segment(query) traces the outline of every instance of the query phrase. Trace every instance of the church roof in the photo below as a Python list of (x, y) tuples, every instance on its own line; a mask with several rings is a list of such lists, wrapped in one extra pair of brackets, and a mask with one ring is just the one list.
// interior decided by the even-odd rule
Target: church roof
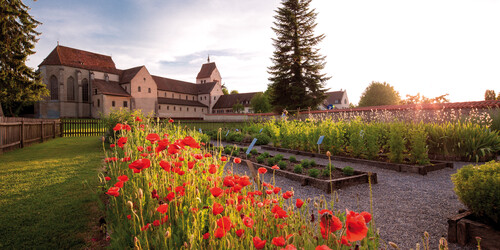
[(158, 76), (152, 75), (153, 78), (157, 85), (158, 90), (168, 91), (178, 93), (182, 93), (194, 95), (202, 94), (206, 94), (210, 93), (216, 84), (216, 82), (212, 82), (208, 83), (198, 84), (177, 80)]
[(206, 63), (202, 65), (202, 67), (199, 72), (196, 79), (207, 78), (209, 78), (214, 70), (216, 69), (216, 65), (215, 62), (210, 62), (212, 63)]
[(207, 106), (197, 101), (180, 99), (170, 98), (158, 97), (158, 104), (165, 104), (178, 105), (191, 106), (200, 107), (204, 107), (206, 108)]
[(248, 107), (250, 106), (250, 102), (254, 95), (258, 93), (263, 93), (261, 92), (248, 92), (250, 93), (233, 94), (220, 96), (218, 100), (214, 106), (213, 109), (232, 108), (234, 104), (239, 103), (243, 104), (244, 107)]
[(144, 66), (140, 66), (136, 67), (124, 70), (121, 71), (120, 82), (121, 83), (130, 83), (131, 81), (135, 76)]
[(94, 86), (103, 94), (108, 95), (119, 96), (130, 97), (131, 95), (122, 88), (118, 82), (108, 81), (98, 79), (94, 79), (92, 82), (93, 86)]
[(81, 50), (59, 45), (57, 45), (55, 49), (45, 58), (39, 66), (48, 65), (59, 65), (91, 70), (116, 74), (120, 74), (120, 71), (116, 69), (115, 65), (111, 57), (109, 56), (86, 51)]

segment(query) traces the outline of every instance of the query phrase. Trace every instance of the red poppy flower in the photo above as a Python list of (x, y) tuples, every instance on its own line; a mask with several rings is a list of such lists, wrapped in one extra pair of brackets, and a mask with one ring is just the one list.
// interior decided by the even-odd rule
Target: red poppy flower
[(279, 187), (275, 187), (273, 190), (274, 193), (277, 194), (281, 191), (281, 188)]
[(119, 176), (118, 179), (119, 180), (125, 182), (127, 182), (129, 179), (127, 175), (121, 175), (123, 176)]
[(168, 162), (164, 160), (161, 160), (159, 164), (161, 168), (163, 168), (166, 172), (170, 172), (171, 170), (171, 164)]
[(105, 179), (106, 181), (110, 181), (111, 179), (111, 177), (106, 176)]
[(175, 197), (175, 193), (174, 192), (170, 192), (164, 199), (168, 200), (169, 201), (173, 200)]
[(227, 216), (223, 216), (223, 217), (217, 220), (217, 225), (221, 228), (223, 228), (226, 232), (230, 230), (233, 226), (229, 217)]
[(217, 172), (217, 168), (216, 165), (212, 164), (209, 166), (209, 173), (211, 174), (215, 174)]
[(171, 119), (167, 122), (172, 123), (175, 121), (172, 119)]
[(139, 159), (129, 164), (129, 168), (132, 169), (134, 173), (140, 173), (142, 170), (150, 167), (151, 163), (149, 159)]
[(259, 174), (265, 174), (267, 171), (267, 169), (262, 167), (261, 166), (258, 170)]
[(115, 148), (116, 145), (114, 144), (110, 144), (110, 148)]
[(241, 163), (241, 159), (239, 158), (234, 158), (234, 163), (238, 164)]
[(301, 208), (304, 203), (301, 199), (297, 199), (296, 202), (296, 206), (297, 208)]
[(292, 197), (293, 196), (293, 192), (292, 191), (288, 191), (284, 193), (283, 192), (283, 197), (284, 199), (288, 199)]
[(152, 151), (152, 147), (150, 146), (148, 146), (146, 147), (147, 151)]
[(346, 239), (351, 242), (361, 240), (366, 237), (367, 232), (368, 230), (364, 216), (353, 211), (350, 211), (346, 210)]
[(168, 204), (164, 203), (166, 204), (161, 204), (157, 209), (157, 211), (163, 214), (167, 212), (168, 210)]
[(251, 185), (250, 178), (247, 176), (243, 176), (238, 179), (238, 184), (242, 186), (243, 187), (250, 185)]
[(213, 156), (209, 153), (207, 153), (203, 156), (206, 158), (209, 158)]
[(124, 182), (120, 181), (118, 182), (113, 186), (120, 188), (123, 188)]
[(180, 146), (176, 144), (170, 144), (168, 147), (168, 153), (172, 155), (175, 154), (177, 154), (179, 152)]
[(280, 246), (284, 246), (285, 244), (285, 239), (282, 237), (274, 237), (272, 240), (272, 244), (279, 247)]
[(195, 140), (195, 139), (190, 136), (186, 136), (182, 141), (182, 145), (183, 144), (192, 148), (200, 148), (200, 146)]
[(220, 188), (216, 187), (212, 188), (209, 189), (211, 193), (214, 197), (219, 197), (223, 192), (224, 191)]
[(136, 117), (135, 121), (141, 122), (142, 120), (140, 117)]
[(322, 246), (318, 246), (314, 249), (317, 250), (333, 250), (326, 245), (320, 245)]
[(150, 225), (150, 223), (148, 223), (140, 229), (142, 230), (140, 231), (144, 231), (148, 229)]
[(120, 148), (123, 148), (124, 144), (126, 144), (128, 139), (127, 137), (122, 137), (118, 139), (117, 144)]
[(364, 211), (360, 213), (364, 218), (366, 223), (369, 223), (370, 222), (372, 218), (371, 214), (365, 211)]
[[(131, 131), (131, 127), (127, 124), (126, 123), (123, 127), (123, 129), (128, 130), (126, 131)], [(141, 126), (143, 126), (142, 124)]]
[(254, 223), (254, 221), (249, 217), (244, 217), (243, 220), (244, 225), (250, 228), (252, 228)]
[(234, 176), (226, 176), (225, 178), (224, 176), (223, 184), (224, 186), (229, 187), (233, 187), (235, 185)]
[(271, 167), (273, 168), (271, 169), (278, 170), (280, 169), (279, 166), (275, 165)]
[(160, 140), (160, 136), (159, 135), (155, 133), (150, 133), (152, 134), (148, 134), (146, 137), (146, 139), (150, 141), (151, 144), (154, 144), (155, 142)]
[(194, 154), (194, 158), (198, 160), (199, 160), (203, 159), (203, 155), (201, 154)]
[(297, 250), (297, 248), (292, 244), (287, 245), (284, 249), (281, 250)]
[(113, 129), (114, 131), (118, 131), (122, 129), (123, 129), (123, 125), (119, 123), (117, 123)]
[(253, 239), (254, 247), (257, 249), (263, 249), (265, 247), (266, 241), (267, 240), (261, 240), (260, 237), (255, 236)]
[(208, 233), (203, 234), (203, 239), (209, 239), (210, 237), (210, 233), (206, 232)]
[(168, 220), (168, 215), (166, 215), (162, 218), (161, 219), (161, 224), (163, 224), (167, 222)]
[(227, 157), (226, 156), (222, 156), (220, 160), (223, 162), (227, 161)]
[(217, 238), (221, 238), (225, 236), (226, 232), (224, 229), (219, 227), (219, 228), (216, 229), (214, 233), (214, 237)]
[(154, 220), (153, 222), (153, 226), (160, 226), (160, 221), (158, 220)]
[(266, 194), (271, 195), (273, 192), (273, 190), (266, 190)]
[(332, 212), (328, 210), (321, 210), (320, 212), (322, 215), (320, 219), (320, 230), (322, 235), (324, 239), (328, 239), (331, 232), (332, 233), (333, 233), (342, 228), (342, 223), (338, 217), (334, 216)]
[(130, 220), (132, 219), (130, 218), (132, 218), (130, 214), (128, 216), (127, 214), (127, 219)]
[(347, 236), (342, 236), (341, 240), (337, 241), (341, 244), (347, 246), (351, 246), (351, 245), (348, 241), (346, 237)]
[(236, 235), (239, 237), (242, 237), (243, 233), (244, 235), (245, 230), (244, 229), (240, 229), (236, 231)]
[(217, 215), (223, 212), (224, 210), (223, 206), (221, 204), (214, 202), (213, 206), (212, 207), (212, 211), (213, 215)]
[(115, 197), (119, 196), (119, 192), (120, 188), (116, 187), (110, 187), (106, 193), (107, 194)]

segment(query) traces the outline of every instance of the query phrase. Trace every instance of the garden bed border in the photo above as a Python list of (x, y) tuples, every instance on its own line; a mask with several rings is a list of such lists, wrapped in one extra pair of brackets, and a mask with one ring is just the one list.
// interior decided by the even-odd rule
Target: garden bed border
[(457, 243), (460, 245), (464, 246), (468, 244), (477, 245), (476, 237), (481, 237), (480, 246), (481, 244), (481, 249), (497, 249), (498, 245), (500, 241), (500, 231), (496, 230), (490, 226), (483, 223), (479, 222), (473, 220), (471, 211), (466, 211), (454, 216), (448, 218), (448, 241), (451, 243)]

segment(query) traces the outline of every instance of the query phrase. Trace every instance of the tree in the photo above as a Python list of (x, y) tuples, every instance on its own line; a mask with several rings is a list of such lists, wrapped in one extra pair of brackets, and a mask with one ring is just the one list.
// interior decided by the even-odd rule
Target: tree
[(444, 103), (449, 102), (449, 99), (445, 97), (449, 95), (450, 94), (447, 94), (442, 95), (432, 98), (428, 98), (422, 95), (421, 97), (420, 93), (417, 93), (417, 95), (406, 95), (407, 98), (403, 100), (401, 100), (400, 104), (425, 104), (440, 103)]
[(41, 34), (34, 29), (41, 23), (28, 14), (29, 8), (18, 0), (2, 0), (0, 7), (0, 98), (0, 102), (5, 108), (5, 112), (9, 115), (17, 115), (23, 107), (43, 99), (43, 97), (48, 96), (49, 91), (41, 81), (41, 77), (39, 73), (26, 65), (26, 61), (29, 55), (35, 54), (34, 47), (36, 42), (38, 41), (37, 36)]
[(267, 96), (265, 93), (258, 93), (254, 95), (250, 102), (250, 104), (254, 113), (266, 113), (271, 111), (271, 105)]
[(229, 93), (232, 94), (239, 94), (239, 92), (237, 90), (233, 90)]
[(485, 93), (485, 100), (496, 100), (496, 95), (494, 90), (486, 90)]
[(373, 106), (386, 105), (392, 105), (399, 104), (400, 100), (400, 96), (398, 92), (394, 88), (394, 87), (385, 82), (384, 83), (376, 82), (372, 81), (372, 82), (365, 90), (362, 94), (358, 106), (361, 107)]
[(222, 91), (224, 95), (229, 95), (229, 92), (226, 86), (224, 85), (222, 85)]
[(242, 113), (240, 112), (244, 111), (244, 107), (239, 101), (238, 99), (237, 103), (232, 106), (233, 112), (236, 113)]
[(326, 98), (324, 86), (326, 81), (331, 78), (319, 72), (325, 67), (325, 56), (319, 55), (319, 49), (314, 47), (325, 38), (324, 34), (314, 36), (315, 21), (317, 14), (314, 9), (310, 10), (309, 7), (311, 0), (284, 0), (281, 7), (276, 12), (273, 30), (277, 37), (272, 39), (275, 50), (272, 58), (273, 66), (268, 68), (268, 73), (271, 75), (268, 87), (270, 92), (269, 99), (272, 105), (279, 109), (285, 108), (291, 110), (299, 108), (307, 109), (309, 107), (316, 109), (323, 101)]

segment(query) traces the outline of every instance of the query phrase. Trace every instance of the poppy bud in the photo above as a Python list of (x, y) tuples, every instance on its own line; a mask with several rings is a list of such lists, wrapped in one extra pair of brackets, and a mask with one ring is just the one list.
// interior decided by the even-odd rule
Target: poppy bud
[(311, 198), (308, 198), (307, 201), (307, 203), (310, 203), (311, 202)]
[(102, 143), (103, 142), (105, 142), (105, 137), (103, 135), (101, 138)]
[(398, 249), (399, 249), (398, 245), (396, 243), (388, 241), (390, 242), (387, 243), (393, 247), (393, 248)]
[(171, 237), (170, 228), (170, 226), (165, 233), (165, 238), (169, 239)]
[(139, 187), (137, 194), (139, 199), (142, 199), (143, 197), (143, 190), (140, 188)]
[(327, 157), (331, 157), (331, 155), (330, 151), (327, 151), (326, 154)]
[(132, 211), (133, 209), (133, 203), (131, 201), (127, 201), (127, 205), (129, 206)]

